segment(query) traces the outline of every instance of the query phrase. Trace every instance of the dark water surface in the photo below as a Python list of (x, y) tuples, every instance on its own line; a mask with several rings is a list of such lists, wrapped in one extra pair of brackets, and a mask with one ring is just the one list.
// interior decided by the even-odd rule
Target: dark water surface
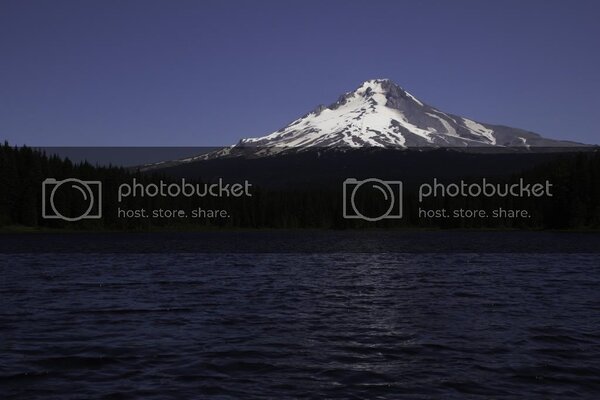
[(600, 255), (596, 254), (501, 254), (24, 254), (0, 255), (0, 399), (62, 399), (277, 398), (379, 398), (452, 399), (472, 398), (557, 399), (600, 399)]

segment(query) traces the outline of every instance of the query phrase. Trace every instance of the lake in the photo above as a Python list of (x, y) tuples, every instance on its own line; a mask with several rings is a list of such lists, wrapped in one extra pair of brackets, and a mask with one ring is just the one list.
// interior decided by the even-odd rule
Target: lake
[(306, 398), (454, 399), (473, 398), (579, 398), (598, 399), (600, 389), (600, 255), (596, 253), (554, 253), (459, 253), (455, 252), (385, 253), (378, 252), (246, 253), (55, 253), (26, 252), (0, 255), (1, 282), (0, 329), (0, 397), (4, 399), (51, 399)]

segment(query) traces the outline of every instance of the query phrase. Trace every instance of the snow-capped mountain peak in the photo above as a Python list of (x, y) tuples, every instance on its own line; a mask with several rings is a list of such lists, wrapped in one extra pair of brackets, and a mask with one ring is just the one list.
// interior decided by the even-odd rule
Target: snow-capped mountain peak
[(388, 79), (372, 79), (364, 82), (353, 91), (345, 93), (334, 103), (326, 107), (320, 106), (281, 129), (263, 137), (242, 139), (237, 145), (245, 147), (296, 148), (302, 149), (310, 147), (388, 147), (395, 148), (418, 147), (474, 147), (505, 146), (509, 147), (550, 146), (568, 145), (569, 143), (545, 139), (534, 133), (518, 129), (481, 123), (471, 119), (446, 113), (428, 105)]
[(225, 157), (261, 157), (285, 152), (324, 148), (340, 149), (355, 148), (389, 148), (393, 149), (451, 147), (515, 147), (519, 148), (552, 147), (556, 148), (586, 146), (579, 143), (547, 139), (535, 133), (520, 129), (483, 123), (467, 118), (443, 112), (425, 103), (388, 79), (372, 79), (364, 82), (357, 88), (340, 96), (337, 101), (328, 106), (321, 105), (277, 131), (262, 137), (241, 139), (237, 144), (214, 151), (171, 163), (182, 163)]
[(389, 79), (372, 79), (364, 82), (357, 88), (340, 96), (337, 101), (328, 106), (321, 105), (277, 131), (262, 137), (241, 139), (237, 144), (184, 160), (188, 162), (205, 159), (242, 156), (253, 157), (267, 156), (290, 151), (302, 151), (311, 149), (386, 148), (396, 149), (415, 148), (469, 148), (488, 147), (521, 148), (586, 146), (579, 143), (547, 139), (533, 132), (515, 128), (478, 122), (471, 119), (444, 112), (425, 103)]
[(412, 132), (431, 144), (430, 132), (410, 122), (406, 115), (411, 113), (424, 106), (422, 102), (387, 79), (375, 79), (366, 81), (354, 91), (346, 93), (328, 107), (320, 106), (311, 112), (294, 121), (284, 128), (267, 136), (257, 138), (243, 139), (239, 144), (262, 146), (306, 147), (319, 146), (339, 146), (362, 147), (367, 146), (388, 147), (405, 147), (409, 144), (402, 132), (403, 128)]

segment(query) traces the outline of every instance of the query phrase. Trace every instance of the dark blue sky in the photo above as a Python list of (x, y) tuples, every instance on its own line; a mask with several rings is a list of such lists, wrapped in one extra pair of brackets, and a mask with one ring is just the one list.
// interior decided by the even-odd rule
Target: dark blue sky
[(157, 145), (194, 146), (231, 144), (243, 137), (263, 135), (278, 129), (321, 103), (329, 104), (345, 91), (352, 90), (367, 78), (391, 78), (420, 99), (440, 109), (486, 122), (497, 123), (533, 130), (546, 136), (600, 144), (596, 121), (600, 106), (600, 1), (478, 1), (348, 1), (327, 0), (277, 1), (149, 1), (54, 1), (0, 0), (0, 138), (15, 144), (46, 145)]

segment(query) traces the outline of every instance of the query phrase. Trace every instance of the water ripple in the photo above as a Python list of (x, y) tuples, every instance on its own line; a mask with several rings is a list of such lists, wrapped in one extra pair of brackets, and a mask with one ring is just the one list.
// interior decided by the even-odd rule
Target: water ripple
[(600, 369), (600, 262), (597, 254), (505, 254), (257, 254), (167, 255), (54, 254), (0, 256), (0, 296), (0, 394), (2, 399), (63, 399), (296, 398), (459, 399), (468, 398), (497, 399), (598, 398)]

